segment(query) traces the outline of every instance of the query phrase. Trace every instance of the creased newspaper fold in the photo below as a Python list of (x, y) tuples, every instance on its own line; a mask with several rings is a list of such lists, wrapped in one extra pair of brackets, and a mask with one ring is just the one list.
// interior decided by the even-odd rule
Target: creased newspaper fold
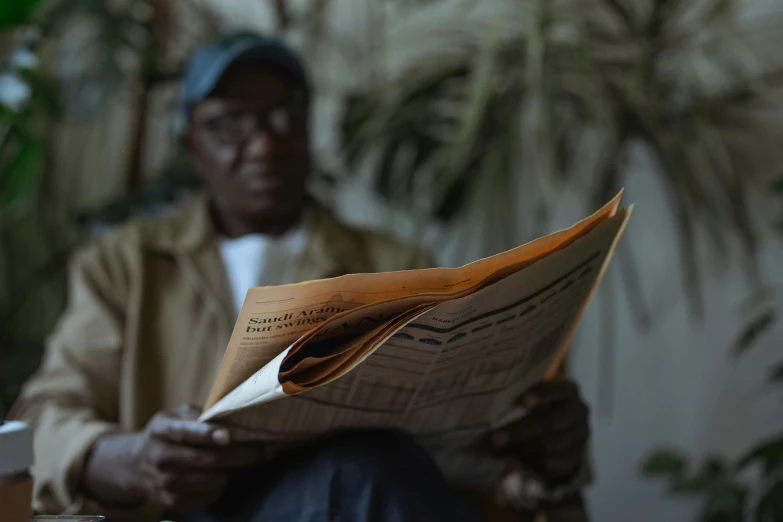
[(595, 214), (571, 227), (511, 250), (456, 269), (445, 268), (376, 274), (359, 274), (277, 287), (250, 288), (201, 419), (231, 427), (235, 439), (289, 444), (343, 428), (395, 427), (409, 431), (440, 458), (445, 472), (457, 481), (475, 482), (471, 475), (486, 477), (492, 467), (478, 465), (481, 459), (464, 450), (489, 430), (507, 421), (521, 392), (552, 374), (559, 364), (575, 328), (612, 255), (615, 246), (630, 215), (630, 209), (619, 209), (620, 193)]

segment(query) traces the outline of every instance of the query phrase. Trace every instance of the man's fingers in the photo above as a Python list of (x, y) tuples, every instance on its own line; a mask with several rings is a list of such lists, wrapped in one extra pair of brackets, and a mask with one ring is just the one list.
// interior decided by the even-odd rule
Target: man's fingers
[(178, 418), (167, 414), (161, 414), (150, 423), (148, 430), (151, 436), (176, 444), (181, 444), (215, 446), (227, 446), (230, 442), (230, 435), (227, 429), (194, 420)]
[(181, 405), (173, 409), (169, 413), (169, 415), (180, 419), (187, 420), (197, 420), (201, 414), (202, 410), (196, 406), (191, 404), (181, 404)]
[(497, 430), (491, 436), (493, 446), (497, 449), (503, 449), (510, 446), (526, 443), (539, 439), (543, 441), (558, 434), (573, 431), (589, 430), (588, 421), (589, 411), (585, 404), (575, 403), (566, 407), (555, 410), (544, 410), (533, 412), (513, 424)]
[(566, 379), (557, 379), (550, 381), (544, 381), (535, 385), (520, 396), (519, 404), (529, 410), (536, 408), (549, 406), (565, 400), (572, 399), (579, 396), (578, 387), (572, 380)]
[(587, 446), (588, 436), (587, 430), (580, 430), (549, 439), (513, 443), (501, 449), (495, 450), (503, 455), (523, 460), (531, 459), (535, 460), (558, 459), (564, 458), (573, 460), (574, 456), (576, 456), (577, 461), (585, 452)]
[(534, 411), (526, 418), (521, 420), (519, 424), (527, 422), (527, 423), (536, 426), (535, 430), (542, 436), (550, 436), (557, 433), (572, 430), (576, 427), (584, 426), (589, 424), (589, 409), (586, 404), (579, 402), (573, 402), (561, 406), (557, 408)]
[(575, 426), (579, 426), (588, 424), (589, 416), (589, 409), (586, 404), (579, 402), (575, 402), (561, 408), (542, 411), (537, 421), (543, 425), (543, 429), (545, 433), (553, 433), (571, 429)]
[(226, 486), (228, 482), (228, 477), (226, 473), (222, 472), (171, 472), (164, 473), (159, 476), (160, 483), (158, 485), (162, 490), (174, 493), (197, 492), (204, 493), (212, 491), (222, 491)]
[(264, 462), (266, 455), (264, 446), (260, 444), (236, 444), (229, 447), (220, 449), (219, 451), (221, 455), (220, 465), (221, 469), (229, 469), (229, 470), (246, 468), (256, 466)]
[(584, 464), (583, 453), (573, 453), (569, 455), (560, 455), (547, 458), (543, 464), (544, 468), (544, 472), (547, 476), (555, 478), (568, 477), (574, 474)]
[(542, 436), (542, 428), (538, 422), (532, 422), (526, 418), (518, 422), (497, 430), (491, 434), (490, 438), (492, 446), (497, 450), (504, 450), (510, 447), (534, 440)]
[(185, 470), (214, 470), (218, 469), (220, 458), (218, 452), (212, 449), (192, 447), (175, 444), (169, 444), (163, 443), (157, 451), (153, 458), (154, 465), (160, 470), (181, 472)]
[(542, 442), (548, 453), (554, 455), (566, 454), (583, 451), (586, 446), (589, 439), (589, 429), (586, 425), (560, 434), (545, 438)]
[(259, 464), (262, 460), (264, 454), (261, 445), (239, 445), (223, 448), (192, 447), (183, 445), (162, 443), (153, 460), (155, 465), (161, 470), (199, 470), (208, 471), (231, 470), (244, 468)]
[(181, 510), (207, 507), (213, 504), (219, 500), (224, 492), (226, 487), (226, 483), (221, 484), (221, 479), (215, 479), (209, 483), (201, 482), (196, 483), (193, 487), (184, 486), (173, 489), (167, 489), (159, 488), (156, 490), (159, 503), (166, 508)]

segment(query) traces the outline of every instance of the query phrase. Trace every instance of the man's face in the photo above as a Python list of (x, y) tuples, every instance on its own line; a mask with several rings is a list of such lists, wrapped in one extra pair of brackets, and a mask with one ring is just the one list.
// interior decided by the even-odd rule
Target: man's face
[(245, 218), (272, 219), (292, 216), (300, 213), (305, 201), (305, 182), (310, 166), (307, 109), (304, 93), (284, 73), (263, 62), (248, 61), (235, 64), (229, 67), (210, 96), (197, 104), (192, 111), (186, 142), (196, 168), (204, 179), (216, 203), (222, 212)]

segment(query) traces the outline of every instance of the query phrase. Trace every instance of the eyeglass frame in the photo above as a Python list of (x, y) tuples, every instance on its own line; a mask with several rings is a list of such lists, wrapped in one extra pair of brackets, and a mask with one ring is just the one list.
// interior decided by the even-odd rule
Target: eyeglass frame
[[(248, 140), (255, 133), (262, 131), (277, 139), (290, 139), (298, 135), (303, 134), (306, 129), (309, 104), (306, 96), (298, 96), (291, 102), (267, 109), (228, 111), (224, 114), (198, 120), (190, 118), (191, 124), (200, 127), (219, 141), (226, 144), (240, 145)], [(235, 137), (219, 136), (221, 130), (214, 127), (220, 120), (237, 122), (243, 119), (245, 128), (237, 130)], [(291, 128), (285, 131), (275, 127), (272, 121), (275, 111), (288, 111), (288, 116), (290, 120), (287, 125)]]

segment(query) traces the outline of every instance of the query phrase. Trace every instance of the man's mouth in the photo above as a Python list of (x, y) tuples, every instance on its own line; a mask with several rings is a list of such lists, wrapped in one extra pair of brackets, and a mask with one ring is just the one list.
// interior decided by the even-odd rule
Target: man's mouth
[(262, 177), (250, 177), (244, 180), (243, 188), (251, 192), (266, 192), (280, 189), (283, 186), (283, 182), (278, 178), (269, 176), (264, 176)]
[(283, 178), (279, 172), (267, 166), (258, 169), (246, 170), (239, 175), (244, 189), (253, 192), (262, 192), (280, 189), (284, 184)]

